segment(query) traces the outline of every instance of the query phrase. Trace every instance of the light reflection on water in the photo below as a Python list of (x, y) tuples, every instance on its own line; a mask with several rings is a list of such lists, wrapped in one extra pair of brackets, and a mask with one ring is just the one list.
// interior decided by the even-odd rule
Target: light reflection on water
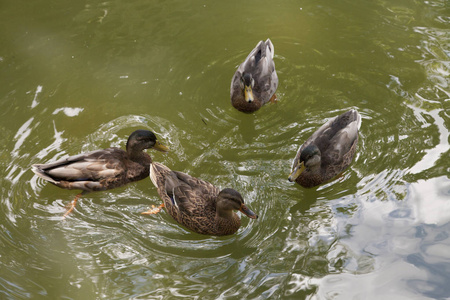
[[(448, 158), (449, 143), (447, 102), (449, 98), (448, 23), (442, 1), (407, 4), (382, 1), (271, 4), (273, 18), (265, 24), (263, 37), (252, 24), (257, 21), (254, 16), (238, 14), (241, 9), (219, 3), (199, 5), (108, 1), (100, 4), (89, 3), (79, 9), (73, 4), (45, 11), (45, 25), (33, 17), (26, 34), (22, 30), (36, 13), (21, 9), (20, 27), (11, 23), (11, 33), (19, 35), (12, 47), (1, 54), (0, 63), (8, 73), (8, 85), (0, 86), (3, 116), (0, 124), (2, 179), (0, 253), (0, 295), (15, 299), (35, 297), (85, 299), (134, 298), (138, 299), (182, 297), (209, 299), (334, 299), (437, 299), (449, 298), (450, 194)], [(242, 226), (233, 237), (213, 237), (197, 235), (180, 226), (164, 211), (154, 217), (139, 214), (161, 201), (149, 179), (114, 190), (84, 196), (69, 219), (61, 220), (65, 205), (74, 198), (75, 192), (59, 189), (32, 175), (29, 168), (32, 163), (52, 161), (70, 155), (112, 146), (124, 148), (129, 133), (138, 128), (150, 129), (172, 150), (166, 154), (148, 150), (154, 160), (224, 187), (235, 187), (260, 218), (254, 221), (242, 216)], [(318, 188), (304, 189), (287, 181), (293, 157), (304, 140), (326, 120), (350, 108), (356, 108), (363, 115), (360, 140), (354, 162), (343, 175)], [(270, 37), (275, 43), (276, 66), (280, 79), (277, 104), (269, 104), (253, 115), (240, 114), (229, 105), (229, 89), (232, 73), (254, 44), (252, 33), (256, 39)], [(0, 12), (7, 21), (12, 7)], [(249, 30), (242, 38), (234, 33)], [(63, 16), (61, 25), (53, 24)]]
[[(439, 135), (439, 139), (437, 145), (431, 149), (427, 149), (425, 154), (422, 159), (415, 164), (409, 171), (410, 174), (416, 174), (424, 171), (432, 167), (438, 162), (441, 157), (445, 155), (450, 149), (449, 141), (449, 131), (445, 128), (444, 124), (444, 120), (439, 114), (442, 110), (434, 110), (427, 112), (424, 110), (417, 108), (411, 107), (419, 120), (421, 115), (427, 115), (433, 119), (432, 125), (437, 127)], [(424, 121), (424, 127), (429, 126), (428, 122)]]
[[(358, 214), (346, 220), (340, 220), (350, 224), (356, 224), (351, 227), (349, 236), (342, 235), (337, 243), (344, 253), (339, 259), (345, 261), (340, 263), (345, 267), (343, 273), (329, 274), (320, 279), (312, 279), (307, 282), (308, 286), (315, 285), (320, 287), (316, 297), (320, 299), (335, 294), (343, 298), (362, 297), (366, 299), (379, 299), (379, 297), (389, 299), (420, 299), (429, 297), (435, 299), (445, 298), (449, 292), (448, 286), (442, 283), (449, 281), (448, 269), (450, 264), (447, 253), (450, 246), (448, 205), (444, 204), (444, 199), (436, 195), (444, 193), (448, 199), (450, 187), (447, 178), (442, 177), (412, 184), (408, 188), (412, 201), (418, 201), (418, 205), (411, 206), (407, 203), (390, 201), (386, 202), (372, 201), (361, 201), (358, 206)], [(305, 288), (305, 278), (296, 274), (290, 281), (298, 289)], [(363, 268), (369, 258), (370, 269)], [(332, 257), (328, 257), (328, 261), (336, 260)], [(358, 277), (357, 274), (366, 274)], [(416, 189), (420, 186), (420, 192)]]
[[(257, 131), (267, 131), (264, 127), (258, 128), (256, 119), (252, 128), (256, 138), (246, 143), (239, 135), (239, 125), (225, 132), (214, 145), (199, 145), (200, 150), (208, 149), (191, 164), (192, 172), (201, 167), (203, 177), (211, 176), (209, 165), (223, 165), (216, 176), (206, 179), (219, 181), (224, 185), (231, 183), (242, 190), (249, 205), (262, 216), (256, 223), (243, 218), (243, 226), (234, 237), (219, 238), (198, 236), (182, 228), (165, 213), (152, 217), (139, 216), (150, 204), (158, 204), (159, 200), (149, 181), (137, 184), (141, 187), (136, 191), (132, 185), (112, 192), (95, 194), (81, 201), (75, 215), (62, 223), (60, 217), (64, 210), (63, 206), (73, 193), (57, 190), (65, 200), (46, 199), (43, 189), (52, 189), (33, 179), (33, 192), (42, 199), (32, 206), (46, 215), (45, 222), (52, 221), (64, 235), (67, 245), (86, 277), (97, 278), (102, 274), (117, 273), (116, 276), (150, 276), (154, 291), (139, 293), (145, 284), (135, 284), (134, 289), (121, 292), (139, 294), (142, 298), (160, 295), (202, 295), (208, 287), (210, 292), (219, 294), (220, 281), (229, 279), (231, 274), (244, 282), (220, 292), (225, 297), (247, 293), (251, 295), (265, 294), (268, 298), (286, 284), (285, 296), (316, 292), (316, 297), (326, 297), (331, 292), (344, 297), (358, 295), (384, 295), (367, 289), (367, 285), (383, 280), (380, 284), (414, 290), (425, 294), (434, 292), (426, 274), (411, 276), (405, 281), (396, 278), (405, 277), (413, 265), (426, 266), (420, 255), (413, 253), (420, 247), (421, 240), (416, 240), (414, 226), (423, 223), (438, 223), (447, 224), (449, 220), (439, 218), (438, 210), (445, 217), (445, 200), (436, 201), (436, 207), (420, 203), (431, 197), (424, 182), (408, 185), (406, 192), (401, 170), (388, 170), (378, 174), (366, 175), (358, 171), (358, 161), (363, 158), (364, 149), (371, 147), (363, 140), (352, 168), (341, 177), (315, 190), (304, 190), (304, 195), (310, 195), (317, 202), (295, 205), (289, 209), (291, 215), (286, 221), (280, 219), (285, 210), (277, 209), (284, 202), (291, 202), (302, 189), (285, 182), (292, 157), (265, 162), (264, 153), (273, 156), (284, 136), (308, 136), (315, 126), (310, 126), (297, 134), (299, 124), (279, 133), (274, 129), (265, 134)], [(163, 142), (173, 149), (169, 155), (149, 153), (168, 164), (177, 164), (176, 158), (190, 157), (183, 146), (187, 141), (196, 138), (163, 119), (146, 115), (120, 117), (103, 125), (87, 139), (81, 151), (91, 151), (107, 140), (112, 146), (123, 147), (127, 136), (120, 138), (116, 133), (139, 127), (153, 129)], [(257, 261), (273, 252), (275, 262), (258, 267), (248, 263)], [(95, 288), (106, 293), (112, 282), (93, 280)], [(355, 176), (359, 179), (357, 196), (351, 196), (355, 191), (346, 190), (345, 186), (351, 184)], [(430, 251), (422, 250), (429, 256), (443, 253), (435, 242)], [(449, 181), (444, 177), (437, 184), (431, 179), (429, 190), (434, 190)], [(406, 198), (418, 201), (417, 209), (397, 200)], [(287, 198), (277, 199), (281, 191), (280, 186), (290, 191)], [(165, 283), (168, 279), (179, 283), (168, 291)], [(228, 146), (237, 149), (237, 156), (228, 154), (224, 151)], [(448, 190), (439, 190), (432, 198), (443, 199), (441, 193), (448, 195)], [(280, 148), (295, 154), (297, 147), (287, 145)], [(211, 277), (217, 278), (218, 288), (209, 287)], [(278, 240), (283, 249), (273, 249), (273, 240)], [(412, 195), (416, 190), (415, 185), (419, 185), (424, 194)], [(332, 188), (337, 184), (344, 186), (338, 194)], [(185, 267), (180, 269), (177, 259), (185, 260)], [(398, 297), (411, 297), (402, 290)], [(27, 126), (22, 126), (19, 132), (27, 132), (29, 121)], [(61, 135), (55, 135), (55, 141), (63, 142)], [(266, 182), (272, 177), (281, 178), (273, 182)], [(274, 199), (262, 205), (262, 199)], [(18, 134), (17, 140), (27, 140)], [(380, 266), (377, 257), (384, 258)], [(81, 276), (70, 281), (82, 281)], [(114, 270), (108, 269), (114, 261)], [(325, 120), (315, 120), (318, 125)], [(360, 292), (354, 286), (362, 286)], [(275, 272), (265, 273), (273, 268)], [(177, 281), (174, 271), (180, 277)], [(249, 284), (256, 287), (249, 289)]]

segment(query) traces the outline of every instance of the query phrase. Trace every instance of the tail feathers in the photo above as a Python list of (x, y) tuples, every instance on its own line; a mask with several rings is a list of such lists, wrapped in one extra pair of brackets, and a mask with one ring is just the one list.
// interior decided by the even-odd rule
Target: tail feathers
[[(157, 188), (162, 184), (158, 179), (163, 177), (165, 176), (164, 172), (165, 173), (172, 171), (167, 167), (160, 163), (154, 162), (150, 164), (150, 178), (155, 187), (157, 187)], [(163, 174), (162, 176), (160, 175)]]
[(258, 64), (261, 59), (265, 59), (266, 58), (270, 60), (272, 60), (274, 56), (274, 48), (272, 42), (268, 38), (265, 42), (261, 41), (259, 43), (255, 49), (257, 49), (255, 56), (255, 64)]
[(266, 56), (271, 58), (272, 60), (274, 56), (274, 48), (273, 44), (269, 38), (265, 41), (265, 45), (266, 49), (265, 47), (266, 52), (265, 54)]
[[(359, 113), (355, 110), (353, 109), (346, 113), (348, 116), (348, 122), (344, 128), (340, 129), (338, 133), (335, 135), (339, 138), (337, 139), (342, 139), (345, 137), (346, 139), (350, 139), (351, 143), (352, 144), (348, 143), (349, 145), (353, 144), (354, 141), (358, 139), (358, 132), (361, 125), (361, 117)], [(343, 142), (342, 142), (343, 145), (348, 144)], [(338, 143), (336, 144), (340, 144), (342, 143)]]
[(55, 178), (50, 177), (42, 168), (43, 165), (39, 164), (33, 164), (32, 167), (32, 171), (38, 176), (52, 183), (57, 184), (60, 182), (53, 179)]
[(360, 129), (361, 123), (361, 116), (357, 110), (353, 109), (352, 109), (343, 114), (344, 115), (348, 116), (348, 127), (351, 123), (355, 122), (355, 125), (351, 125), (354, 127), (356, 125), (358, 131)]
[(159, 187), (157, 185), (157, 181), (155, 172), (156, 172), (154, 164), (156, 163), (151, 163), (150, 166), (150, 178), (155, 187)]

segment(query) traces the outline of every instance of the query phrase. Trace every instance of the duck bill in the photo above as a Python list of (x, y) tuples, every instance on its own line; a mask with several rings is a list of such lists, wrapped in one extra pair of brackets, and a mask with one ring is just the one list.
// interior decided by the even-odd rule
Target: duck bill
[(154, 144), (153, 149), (163, 152), (168, 152), (169, 150), (170, 149), (166, 146), (162, 144), (158, 141), (156, 141), (155, 146)]
[(304, 161), (296, 165), (291, 173), (288, 178), (288, 179), (290, 182), (294, 182), (300, 175), (305, 169)]
[(252, 88), (251, 86), (245, 86), (244, 91), (244, 93), (245, 101), (249, 103), (252, 103), (254, 99)]
[(240, 213), (241, 212), (247, 216), (248, 217), (253, 219), (257, 219), (258, 217), (258, 215), (257, 215), (243, 204), (242, 204), (240, 209)]

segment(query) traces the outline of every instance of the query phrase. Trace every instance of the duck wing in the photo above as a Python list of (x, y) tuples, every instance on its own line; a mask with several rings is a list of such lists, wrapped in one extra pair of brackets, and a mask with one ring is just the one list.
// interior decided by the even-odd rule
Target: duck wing
[(206, 206), (211, 205), (220, 190), (210, 183), (194, 177), (182, 172), (172, 171), (170, 175), (166, 179), (165, 186), (166, 192), (169, 196), (174, 204), (181, 210), (191, 215), (196, 215), (203, 214), (200, 212), (204, 211)]
[(251, 73), (256, 85), (255, 89), (259, 90), (260, 92), (267, 91), (271, 89), (271, 87), (275, 86), (275, 91), (278, 84), (278, 78), (275, 69), (275, 64), (273, 60), (274, 54), (274, 47), (270, 39), (265, 40), (267, 41), (260, 41), (254, 49), (250, 53), (245, 60), (239, 67), (237, 71), (242, 74), (247, 73)]
[(359, 114), (356, 110), (351, 110), (333, 119), (328, 128), (323, 133), (318, 146), (322, 154), (322, 164), (326, 164), (331, 165), (343, 162), (347, 154), (351, 152), (358, 140), (358, 133), (361, 123), (361, 118)]
[(125, 168), (123, 164), (123, 159), (126, 152), (117, 148), (107, 148), (109, 149), (100, 150), (68, 157), (48, 164), (36, 164), (32, 165), (33, 172), (40, 177), (54, 184), (65, 188), (74, 189), (80, 189), (89, 191), (107, 189), (100, 182), (101, 180), (118, 177), (125, 172)]
[(359, 129), (361, 124), (361, 119), (360, 115), (357, 111), (352, 109), (340, 115), (330, 119), (318, 129), (301, 145), (293, 162), (293, 165), (297, 165), (303, 150), (311, 144), (315, 144), (321, 152), (322, 165), (327, 164), (335, 163), (342, 160), (342, 159), (351, 149), (355, 142), (357, 142)]

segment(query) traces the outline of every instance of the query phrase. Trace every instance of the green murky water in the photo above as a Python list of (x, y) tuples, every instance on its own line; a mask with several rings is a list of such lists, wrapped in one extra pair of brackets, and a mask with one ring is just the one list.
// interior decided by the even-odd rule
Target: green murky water
[[(258, 299), (444, 299), (450, 297), (450, 221), (449, 138), (450, 10), (448, 1), (239, 1), (35, 1), (3, 1), (0, 13), (0, 160), (1, 168), (0, 227), (0, 299), (8, 299)], [(167, 154), (149, 151), (154, 160), (222, 186), (236, 188), (260, 217), (257, 221), (243, 218), (243, 225), (236, 235), (221, 238), (197, 235), (179, 226), (165, 211), (153, 217), (139, 214), (160, 201), (149, 179), (119, 189), (86, 195), (69, 218), (61, 220), (65, 205), (73, 199), (74, 191), (61, 190), (35, 177), (29, 165), (100, 148), (125, 145), (128, 134), (138, 128), (151, 129), (173, 150)], [(362, 116), (359, 147), (353, 164), (340, 178), (318, 188), (305, 189), (286, 180), (298, 146), (323, 122), (349, 108), (357, 108)], [(275, 46), (275, 61), (280, 82), (277, 93), (279, 101), (249, 115), (238, 112), (230, 105), (229, 88), (234, 70), (258, 41), (270, 37)]]

